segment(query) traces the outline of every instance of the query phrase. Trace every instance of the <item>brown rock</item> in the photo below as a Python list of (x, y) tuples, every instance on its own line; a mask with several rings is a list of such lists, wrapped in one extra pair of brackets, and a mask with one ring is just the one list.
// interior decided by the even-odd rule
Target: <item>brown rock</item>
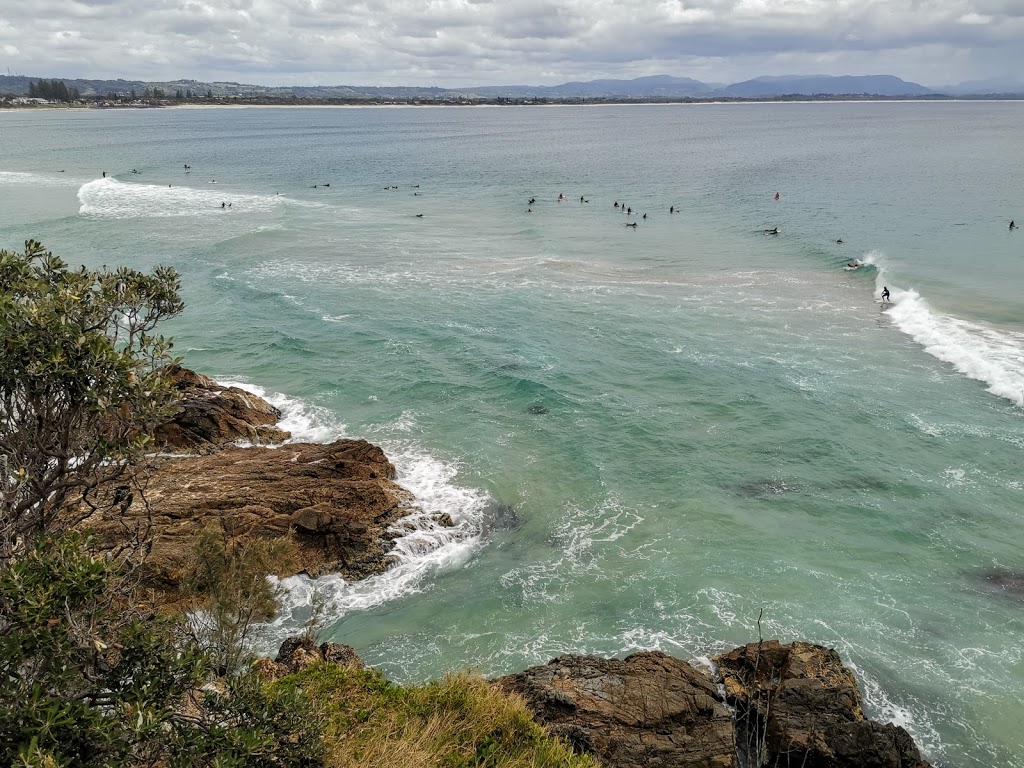
[(564, 654), (548, 663), (495, 681), (505, 690), (521, 693), (539, 721), (578, 750), (596, 755), (605, 765), (626, 768), (645, 766), (678, 766), (682, 768), (733, 768), (734, 760), (731, 713), (717, 701), (715, 686), (706, 676), (683, 661), (658, 652), (642, 652), (621, 660)]
[(236, 387), (225, 387), (206, 377), (184, 368), (174, 366), (168, 369), (179, 398), (175, 415), (154, 432), (154, 439), (161, 449), (168, 452), (207, 453), (234, 442), (245, 441), (255, 444), (275, 444), (291, 438), (289, 433), (275, 426), (281, 415), (279, 410), (257, 396)]
[(210, 526), (223, 531), (232, 543), (250, 538), (292, 536), (298, 552), (293, 571), (279, 574), (338, 572), (352, 580), (386, 570), (395, 535), (387, 528), (412, 510), (412, 495), (392, 481), (396, 471), (379, 448), (363, 440), (344, 440), (329, 444), (290, 444), (274, 449), (261, 447), (241, 448), (231, 446), (211, 455), (160, 459), (144, 482), (145, 494), (136, 493), (124, 507), (123, 514), (91, 518), (84, 524), (97, 532), (100, 541), (115, 546), (133, 531), (149, 527), (152, 544), (143, 572), (151, 585), (173, 590), (187, 571), (196, 539)]
[(355, 650), (349, 646), (326, 642), (318, 646), (312, 638), (301, 636), (286, 638), (275, 659), (263, 658), (257, 659), (252, 666), (262, 678), (269, 680), (274, 680), (303, 670), (316, 663), (322, 662), (360, 669), (365, 666)]
[(909, 734), (900, 727), (867, 720), (863, 713), (856, 679), (834, 650), (803, 642), (781, 645), (775, 640), (746, 645), (714, 659), (724, 686), (728, 702), (735, 708), (738, 763), (741, 767), (790, 764), (813, 768), (928, 768)]

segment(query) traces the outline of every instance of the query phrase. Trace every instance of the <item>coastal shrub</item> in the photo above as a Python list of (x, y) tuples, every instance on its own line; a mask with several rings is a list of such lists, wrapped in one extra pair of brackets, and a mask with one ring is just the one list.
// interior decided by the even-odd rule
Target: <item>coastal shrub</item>
[(504, 694), (478, 676), (463, 673), (449, 675), (441, 680), (422, 685), (396, 686), (374, 670), (320, 664), (276, 682), (275, 687), (302, 690), (323, 719), (327, 764), (337, 768), (388, 768), (399, 765), (408, 768), (595, 768), (597, 764), (590, 756), (575, 755), (568, 746), (548, 734), (534, 722), (522, 699)]
[(253, 633), (260, 623), (274, 618), (279, 608), (279, 591), (268, 581), (268, 576), (289, 570), (295, 556), (295, 545), (290, 539), (250, 539), (243, 541), (234, 540), (220, 528), (210, 528), (201, 535), (194, 547), (189, 574), (182, 584), (182, 592), (198, 601), (200, 607), (191, 616), (192, 625), (197, 631), (197, 638), (213, 656), (221, 674), (231, 674), (243, 668), (251, 658), (249, 648)]
[(22, 252), (0, 250), (0, 562), (30, 549), (34, 540), (47, 533), (69, 529), (97, 508), (126, 507), (136, 490), (134, 469), (143, 461), (153, 427), (168, 416), (173, 393), (162, 368), (170, 361), (170, 342), (153, 333), (158, 323), (184, 309), (179, 296), (180, 278), (173, 269), (158, 266), (151, 275), (124, 268), (109, 270), (72, 269), (37, 242), (27, 241)]
[(130, 597), (110, 560), (94, 551), (89, 540), (73, 533), (58, 539), (42, 538), (31, 550), (0, 565), (0, 765), (63, 766), (265, 766), (269, 768), (300, 768), (322, 764), (319, 722), (298, 690), (271, 690), (251, 672), (218, 679), (211, 656), (193, 641), (182, 618), (156, 616)]

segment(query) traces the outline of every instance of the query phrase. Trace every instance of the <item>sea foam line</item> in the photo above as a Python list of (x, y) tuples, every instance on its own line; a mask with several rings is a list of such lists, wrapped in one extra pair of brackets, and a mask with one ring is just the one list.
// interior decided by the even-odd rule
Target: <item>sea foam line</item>
[[(987, 391), (1010, 401), (1019, 407), (1024, 407), (1024, 334), (994, 328), (975, 322), (967, 321), (933, 311), (924, 298), (916, 290), (889, 286), (893, 305), (886, 312), (887, 317), (902, 331), (908, 335), (934, 357), (950, 364), (959, 372), (967, 377), (987, 384)], [(875, 265), (877, 269), (876, 290), (880, 291), (886, 280), (885, 258), (880, 252), (872, 251), (863, 258), (863, 262)]]
[[(112, 178), (100, 178), (84, 184), (79, 188), (80, 215), (108, 219), (187, 217), (248, 213), (269, 213), (279, 206), (286, 200), (282, 196), (243, 194), (227, 191), (201, 190), (186, 186), (169, 186), (121, 182)], [(229, 211), (221, 207), (222, 203), (233, 205)]]
[[(398, 534), (391, 554), (396, 561), (386, 572), (352, 583), (335, 573), (313, 579), (303, 574), (272, 581), (281, 588), (281, 608), (276, 619), (262, 626), (254, 650), (272, 654), (283, 639), (302, 630), (312, 617), (314, 605), (320, 606), (320, 624), (330, 626), (351, 612), (365, 610), (397, 598), (418, 592), (429, 575), (465, 564), (482, 544), (482, 523), (489, 496), (482, 490), (464, 486), (457, 482), (459, 467), (457, 462), (438, 459), (408, 441), (384, 441), (381, 445), (397, 470), (397, 482), (414, 495), (415, 504), (410, 514), (397, 521), (389, 530)], [(244, 382), (224, 381), (223, 386), (235, 386), (262, 397), (283, 412), (278, 426), (293, 433), (290, 442), (327, 442), (346, 436), (346, 426), (335, 420), (328, 410), (286, 395), (267, 392), (261, 387)], [(446, 526), (437, 522), (441, 515), (449, 515), (454, 525)]]
[(26, 185), (40, 187), (58, 187), (81, 186), (83, 179), (70, 175), (52, 174), (40, 174), (27, 172), (5, 171), (0, 171), (0, 187), (10, 185)]

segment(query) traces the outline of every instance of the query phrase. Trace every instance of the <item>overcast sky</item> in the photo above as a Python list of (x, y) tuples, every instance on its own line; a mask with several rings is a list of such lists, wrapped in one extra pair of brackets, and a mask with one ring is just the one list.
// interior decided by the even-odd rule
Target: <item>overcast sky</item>
[(714, 82), (732, 82), (764, 74), (892, 74), (931, 86), (992, 77), (1018, 77), (1024, 73), (1024, 0), (216, 0), (0, 0), (0, 72), (49, 77), (228, 80), (273, 85), (414, 85), (557, 84), (565, 81), (667, 74)]

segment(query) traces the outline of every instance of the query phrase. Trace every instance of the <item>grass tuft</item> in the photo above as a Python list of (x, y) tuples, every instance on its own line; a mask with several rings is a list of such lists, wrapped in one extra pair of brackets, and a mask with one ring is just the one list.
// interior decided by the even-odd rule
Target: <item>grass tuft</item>
[(595, 768), (599, 764), (591, 757), (574, 754), (570, 748), (534, 722), (522, 699), (501, 692), (480, 677), (464, 673), (448, 674), (444, 679), (417, 686), (400, 687), (389, 682), (376, 670), (361, 670), (322, 663), (279, 681), (274, 685), (302, 690), (325, 723), (326, 764), (335, 768), (561, 768)]

